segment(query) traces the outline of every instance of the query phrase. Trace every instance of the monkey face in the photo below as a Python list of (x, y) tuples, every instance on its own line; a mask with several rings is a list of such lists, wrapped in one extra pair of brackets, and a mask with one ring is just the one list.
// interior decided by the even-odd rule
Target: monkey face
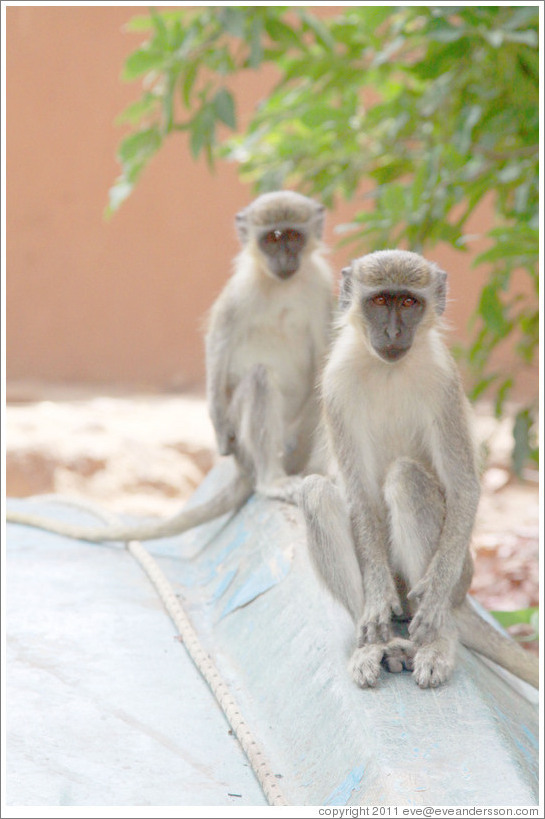
[(306, 234), (293, 228), (277, 228), (264, 232), (259, 238), (259, 247), (265, 257), (270, 272), (275, 276), (281, 279), (288, 279), (296, 273), (300, 264), (300, 255), (307, 242)]
[(409, 291), (403, 291), (391, 292), (387, 290), (382, 290), (363, 299), (362, 306), (363, 315), (367, 325), (370, 342), (375, 352), (385, 361), (393, 363), (401, 359), (411, 348), (416, 330), (425, 312), (426, 305), (421, 296), (417, 296)]

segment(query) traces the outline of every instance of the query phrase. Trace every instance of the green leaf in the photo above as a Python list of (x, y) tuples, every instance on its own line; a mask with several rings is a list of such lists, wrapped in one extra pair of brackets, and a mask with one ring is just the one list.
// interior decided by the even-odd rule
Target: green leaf
[(249, 67), (256, 69), (260, 65), (263, 59), (263, 46), (261, 40), (263, 28), (262, 20), (258, 18), (254, 18), (251, 23), (249, 33), (249, 38), (250, 54), (248, 58), (248, 63)]
[(236, 120), (234, 99), (230, 91), (225, 88), (221, 88), (217, 92), (213, 100), (213, 106), (216, 117), (232, 129), (236, 129)]
[(190, 108), (191, 100), (191, 95), (193, 90), (199, 67), (199, 61), (192, 61), (187, 68), (182, 83), (182, 98), (186, 108)]
[(406, 206), (406, 199), (404, 186), (400, 184), (391, 184), (386, 186), (379, 200), (381, 208), (386, 216), (394, 222), (407, 217), (408, 213)]
[(190, 148), (193, 158), (197, 158), (203, 148), (212, 143), (215, 137), (215, 117), (213, 109), (211, 105), (205, 105), (198, 113), (191, 122), (189, 126), (190, 130)]
[(150, 13), (157, 38), (157, 45), (162, 48), (168, 47), (168, 31), (163, 18), (154, 8), (150, 9)]
[(335, 112), (330, 105), (324, 104), (319, 102), (310, 107), (309, 107), (301, 117), (301, 122), (309, 128), (314, 128), (322, 126), (327, 123), (331, 123), (338, 116), (338, 112)]
[(513, 429), (514, 446), (512, 454), (512, 460), (514, 472), (517, 476), (521, 475), (525, 464), (530, 457), (532, 448), (530, 444), (530, 431), (532, 426), (533, 420), (528, 409), (517, 412)]
[(433, 41), (446, 44), (454, 42), (460, 39), (465, 33), (460, 27), (453, 27), (450, 26), (428, 32), (429, 38)]
[[(130, 32), (136, 32), (153, 30), (155, 24), (151, 16), (145, 15), (138, 15), (133, 17), (125, 24), (124, 29)], [(163, 10), (159, 13), (164, 23), (175, 22), (183, 17), (185, 11), (175, 10)]]
[(303, 7), (297, 7), (297, 14), (302, 20), (304, 29), (311, 31), (319, 44), (325, 49), (329, 51), (334, 51), (336, 44), (326, 24)]
[(128, 80), (132, 80), (147, 73), (152, 70), (157, 70), (162, 67), (165, 57), (164, 52), (157, 50), (144, 47), (132, 53), (127, 59), (122, 75), (123, 79)]
[(511, 611), (492, 611), (490, 612), (500, 624), (503, 628), (507, 628), (513, 625), (521, 624), (528, 624), (533, 625), (539, 617), (539, 607), (529, 607), (531, 608)]
[(508, 396), (514, 385), (514, 379), (511, 377), (507, 377), (498, 388), (496, 394), (495, 406), (494, 411), (495, 417), (499, 418), (501, 417), (504, 403)]
[(495, 373), (487, 377), (480, 379), (477, 384), (473, 386), (469, 393), (469, 397), (472, 402), (476, 401), (488, 388), (492, 384), (498, 379), (499, 375)]
[(265, 29), (270, 38), (274, 41), (280, 43), (289, 48), (290, 47), (297, 49), (301, 48), (302, 44), (298, 35), (292, 28), (278, 19), (270, 18), (265, 21)]
[(128, 164), (141, 159), (157, 151), (161, 143), (161, 138), (157, 127), (153, 126), (134, 133), (124, 139), (121, 144), (118, 153), (119, 160), (124, 164)]
[(244, 37), (247, 12), (243, 8), (225, 6), (217, 9), (218, 16), (223, 26), (228, 33), (233, 36), (241, 39)]
[(145, 31), (153, 29), (153, 23), (151, 17), (148, 15), (139, 15), (131, 18), (124, 26), (124, 30), (131, 32), (136, 32)]
[(127, 122), (134, 124), (138, 123), (146, 116), (157, 109), (159, 100), (154, 93), (146, 92), (141, 99), (127, 106), (124, 110), (116, 119), (116, 124), (121, 124)]
[(499, 336), (503, 336), (508, 332), (510, 325), (505, 316), (505, 309), (500, 300), (495, 285), (488, 284), (482, 289), (479, 305), (479, 312), (488, 327)]
[[(127, 195), (166, 135), (190, 130), (189, 148), (194, 157), (235, 159), (243, 179), (252, 182), (256, 191), (288, 185), (332, 205), (352, 199), (350, 243), (359, 253), (391, 245), (411, 248), (427, 254), (439, 241), (458, 249), (469, 243), (470, 217), (486, 201), (495, 229), (487, 232), (488, 245), (475, 261), (488, 278), (479, 298), (465, 357), (475, 396), (487, 386), (499, 414), (522, 366), (534, 361), (538, 343), (539, 173), (539, 15), (536, 7), (512, 6), (347, 6), (320, 20), (312, 6), (196, 7), (151, 12), (151, 16), (135, 18), (126, 28), (145, 32), (146, 41), (128, 58), (124, 76), (129, 79), (146, 78), (142, 100), (127, 108), (121, 119), (134, 125), (137, 135), (153, 125), (158, 131), (122, 145), (123, 172), (113, 189), (114, 206)], [(219, 142), (220, 124), (235, 129), (238, 95), (223, 88), (226, 74), (236, 79), (231, 88), (239, 88), (241, 73), (266, 61), (272, 63), (278, 79), (274, 89), (259, 103), (240, 137)], [(536, 460), (535, 408), (529, 406), (527, 419), (518, 420), (515, 449), (517, 462)], [(496, 378), (489, 360), (500, 342), (514, 363)], [(521, 289), (523, 301), (513, 301), (511, 282)], [(178, 122), (178, 109), (190, 115)]]

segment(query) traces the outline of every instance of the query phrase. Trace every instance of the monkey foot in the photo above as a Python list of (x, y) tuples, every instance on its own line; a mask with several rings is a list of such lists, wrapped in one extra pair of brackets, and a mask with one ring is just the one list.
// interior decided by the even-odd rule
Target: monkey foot
[(382, 644), (369, 644), (357, 648), (350, 659), (348, 666), (348, 670), (356, 684), (361, 688), (374, 687), (377, 683), (380, 672), (382, 658), (386, 647)]
[[(408, 629), (412, 640), (421, 645), (431, 644), (437, 640), (446, 622), (448, 609), (445, 607), (444, 600), (436, 597), (435, 594), (428, 592), (423, 595), (416, 612), (409, 625)], [(409, 599), (414, 599), (414, 590), (409, 595)]]
[(414, 657), (414, 670), (413, 675), (417, 683), (421, 688), (436, 687), (447, 681), (452, 674), (454, 667), (455, 644), (447, 638), (440, 638), (435, 641), (418, 649)]
[(404, 669), (409, 671), (413, 670), (416, 646), (410, 641), (397, 636), (385, 646), (382, 661), (383, 666), (391, 673), (398, 673), (403, 671)]
[(303, 479), (299, 476), (290, 476), (277, 479), (269, 483), (262, 485), (258, 485), (257, 490), (260, 494), (268, 498), (283, 501), (295, 505), (299, 505)]

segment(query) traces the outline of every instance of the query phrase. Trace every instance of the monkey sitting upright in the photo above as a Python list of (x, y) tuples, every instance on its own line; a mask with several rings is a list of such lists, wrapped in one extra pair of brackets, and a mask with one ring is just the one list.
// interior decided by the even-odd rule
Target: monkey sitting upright
[[(301, 495), (311, 557), (321, 577), (357, 622), (357, 646), (348, 665), (354, 679), (362, 687), (375, 686), (383, 662), (392, 672), (411, 667), (417, 684), (424, 688), (446, 682), (453, 671), (458, 640), (538, 687), (538, 661), (479, 617), (466, 598), (473, 570), (469, 548), (480, 492), (474, 445), (470, 430), (469, 409), (455, 364), (441, 337), (441, 317), (446, 305), (446, 273), (414, 252), (379, 251), (355, 260), (343, 273), (338, 335), (323, 373), (322, 392), (325, 425), (338, 472), (339, 484), (317, 475), (305, 478)], [(409, 641), (393, 637), (391, 622), (393, 614), (410, 616)]]
[(302, 472), (311, 452), (312, 436), (319, 414), (316, 387), (329, 342), (333, 303), (332, 274), (323, 256), (325, 248), (322, 242), (324, 207), (309, 198), (291, 191), (263, 194), (236, 216), (236, 227), (243, 249), (235, 261), (233, 274), (211, 310), (206, 342), (207, 398), (220, 454), (233, 454), (239, 469), (234, 481), (212, 499), (160, 522), (132, 525), (81, 526), (8, 510), (7, 521), (35, 526), (64, 535), (88, 541), (143, 540), (175, 535), (240, 507), (255, 489), (273, 497), (292, 499), (298, 480), (287, 477)]

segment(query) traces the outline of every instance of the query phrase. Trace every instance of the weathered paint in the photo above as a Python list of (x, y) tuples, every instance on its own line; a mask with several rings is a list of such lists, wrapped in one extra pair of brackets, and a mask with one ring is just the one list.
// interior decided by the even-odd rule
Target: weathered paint
[(359, 786), (363, 777), (364, 771), (364, 767), (360, 766), (351, 770), (348, 775), (331, 794), (325, 801), (324, 805), (331, 806), (342, 806), (346, 805), (352, 794)]
[[(353, 627), (347, 613), (319, 586), (308, 560), (302, 519), (298, 510), (280, 503), (254, 498), (239, 512), (180, 536), (150, 543), (149, 547), (179, 594), (204, 645), (232, 689), (247, 723), (260, 739), (291, 805), (323, 805), (335, 798), (349, 805), (438, 805), (479, 806), (537, 805), (538, 780), (537, 749), (537, 707), (524, 693), (532, 690), (523, 684), (513, 687), (505, 677), (466, 649), (460, 648), (458, 665), (450, 683), (436, 690), (420, 691), (409, 674), (382, 674), (376, 690), (362, 691), (352, 683), (345, 668), (353, 643)], [(49, 535), (32, 533), (33, 539), (81, 557), (94, 548), (96, 573), (113, 550), (72, 544)], [(196, 494), (195, 502), (206, 498), (228, 479), (231, 470), (227, 462), (212, 472)], [(167, 678), (172, 690), (185, 696), (187, 682), (173, 673)], [(211, 746), (222, 739), (207, 722), (202, 728)], [(24, 531), (10, 526), (10, 538), (16, 550)], [(132, 582), (133, 569), (127, 569), (127, 578), (116, 574), (116, 586)], [(354, 789), (349, 786), (351, 772), (362, 771)], [(195, 738), (186, 733), (185, 740), (189, 749)], [(244, 789), (231, 786), (229, 792), (244, 794)], [(62, 510), (65, 517), (75, 516), (74, 510)], [(81, 573), (82, 590), (89, 573)], [(117, 607), (117, 617), (124, 617), (123, 608)], [(129, 560), (118, 548), (117, 558)], [(164, 640), (147, 634), (146, 639)], [(60, 650), (59, 663), (66, 663)]]

